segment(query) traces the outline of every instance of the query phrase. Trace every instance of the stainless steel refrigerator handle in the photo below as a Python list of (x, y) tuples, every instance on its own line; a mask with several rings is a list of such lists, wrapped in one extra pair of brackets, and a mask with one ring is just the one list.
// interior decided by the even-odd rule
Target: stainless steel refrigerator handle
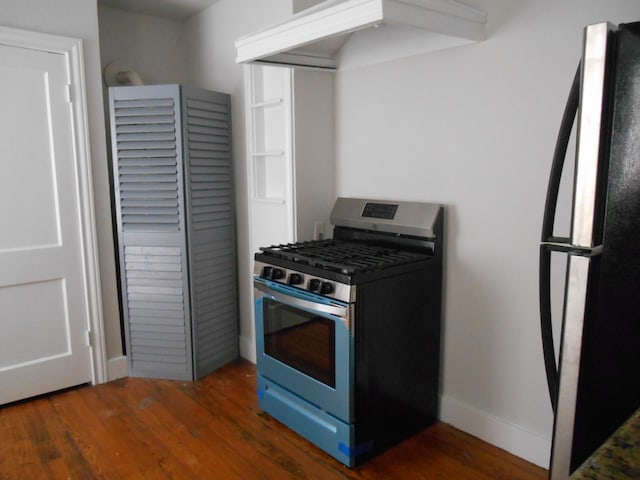
[(598, 180), (602, 150), (608, 146), (602, 143), (602, 130), (606, 125), (603, 117), (607, 87), (607, 61), (610, 44), (609, 39), (613, 26), (606, 22), (588, 26), (585, 30), (585, 37), (582, 70), (580, 104), (577, 135), (574, 204), (571, 239), (572, 244), (581, 247), (594, 247), (594, 229), (597, 213)]
[(586, 312), (587, 290), (589, 279), (589, 268), (591, 259), (579, 256), (570, 256), (567, 281), (567, 292), (560, 354), (562, 359), (561, 367), (559, 373), (559, 385), (550, 468), (551, 480), (566, 480), (570, 474), (573, 443), (574, 426), (581, 353), (584, 319)]
[(304, 308), (309, 310), (332, 315), (340, 318), (345, 321), (348, 328), (349, 326), (349, 313), (350, 309), (346, 307), (331, 305), (326, 305), (313, 302), (274, 292), (271, 288), (261, 283), (254, 283), (254, 287), (281, 302)]

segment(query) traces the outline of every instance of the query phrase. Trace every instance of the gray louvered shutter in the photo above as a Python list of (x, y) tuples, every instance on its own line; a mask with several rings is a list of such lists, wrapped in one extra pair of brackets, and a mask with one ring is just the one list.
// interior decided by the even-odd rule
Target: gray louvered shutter
[(173, 85), (114, 87), (109, 90), (115, 203), (118, 233), (118, 249), (125, 335), (130, 375), (185, 380), (199, 378), (238, 356), (235, 221), (231, 147), (230, 100), (228, 95)]
[(183, 140), (185, 156), (185, 173), (187, 193), (186, 212), (189, 226), (188, 241), (191, 264), (191, 288), (192, 328), (196, 379), (207, 374), (238, 356), (236, 255), (235, 240), (235, 217), (231, 144), (230, 99), (228, 95), (182, 86), (182, 106)]
[(114, 105), (118, 176), (119, 198), (122, 217), (123, 232), (179, 232), (182, 228), (179, 208), (180, 188), (180, 175), (178, 162), (179, 142), (176, 130), (177, 96), (164, 91), (164, 98), (144, 99), (116, 99)]
[(115, 198), (118, 233), (123, 314), (129, 374), (134, 376), (191, 380), (193, 367), (188, 292), (188, 275), (185, 231), (184, 196), (180, 103), (179, 86), (147, 86), (141, 87), (119, 87), (110, 89), (110, 105)]

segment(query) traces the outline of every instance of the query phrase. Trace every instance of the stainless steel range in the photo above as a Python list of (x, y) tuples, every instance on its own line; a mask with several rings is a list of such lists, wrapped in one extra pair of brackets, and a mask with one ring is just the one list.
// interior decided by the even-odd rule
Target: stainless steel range
[(255, 299), (259, 406), (265, 411), (311, 441), (347, 466), (353, 466), (423, 429), (437, 419), (439, 392), (443, 230), (443, 208), (437, 204), (338, 198), (330, 216), (334, 229), (333, 239), (304, 242), (263, 248), (255, 256)]

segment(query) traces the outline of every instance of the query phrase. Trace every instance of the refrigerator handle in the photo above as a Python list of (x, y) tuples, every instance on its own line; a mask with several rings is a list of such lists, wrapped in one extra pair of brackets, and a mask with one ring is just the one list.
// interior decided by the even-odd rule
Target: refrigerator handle
[(551, 308), (551, 287), (550, 283), (551, 269), (551, 251), (566, 251), (570, 243), (569, 238), (560, 238), (552, 236), (561, 177), (571, 132), (578, 108), (580, 88), (580, 74), (581, 66), (579, 65), (576, 71), (564, 112), (555, 148), (548, 186), (542, 225), (540, 253), (539, 279), (540, 315), (542, 342), (546, 373), (552, 408), (555, 414), (557, 406), (559, 379), (553, 340), (553, 332)]

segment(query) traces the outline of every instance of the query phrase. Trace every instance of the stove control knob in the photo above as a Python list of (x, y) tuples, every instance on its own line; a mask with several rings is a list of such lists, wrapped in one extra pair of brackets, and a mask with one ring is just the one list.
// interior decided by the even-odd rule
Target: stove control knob
[(261, 276), (265, 278), (271, 278), (273, 267), (269, 266), (264, 266), (262, 269)]
[(302, 283), (303, 281), (303, 276), (297, 273), (292, 273), (288, 275), (287, 283), (290, 285), (297, 285)]
[(322, 282), (320, 288), (320, 293), (324, 295), (326, 295), (330, 294), (334, 292), (334, 287), (332, 283), (328, 282)]
[(320, 289), (321, 281), (316, 278), (312, 278), (308, 283), (308, 290), (312, 291), (313, 292), (318, 292)]
[(269, 277), (273, 280), (278, 280), (283, 278), (284, 276), (284, 272), (282, 269), (274, 268), (273, 268), (271, 273), (271, 277)]

